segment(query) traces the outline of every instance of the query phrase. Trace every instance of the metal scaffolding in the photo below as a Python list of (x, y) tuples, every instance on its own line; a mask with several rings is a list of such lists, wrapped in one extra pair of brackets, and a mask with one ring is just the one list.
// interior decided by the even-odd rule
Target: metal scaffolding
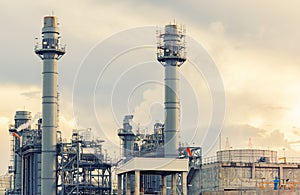
[[(102, 140), (94, 138), (91, 129), (85, 130), (74, 130), (71, 142), (63, 142), (59, 138), (59, 142), (56, 146), (56, 156), (57, 166), (54, 171), (56, 172), (55, 194), (65, 195), (72, 194), (83, 195), (92, 194), (98, 194), (103, 195), (111, 193), (111, 163), (107, 161), (102, 152)], [(15, 125), (10, 127), (9, 131), (12, 136), (11, 147), (11, 163), (9, 167), (10, 184), (6, 189), (6, 195), (41, 195), (41, 176), (42, 132), (42, 119), (38, 119), (37, 129), (33, 129), (29, 126), (32, 122), (30, 112), (26, 111), (17, 111), (15, 118)]]
[(61, 143), (57, 145), (58, 156), (57, 183), (58, 181), (57, 190), (58, 190), (57, 194), (65, 195), (74, 194), (81, 195), (98, 194), (103, 195), (107, 194), (111, 194), (111, 164), (105, 161), (104, 156), (102, 153), (102, 140), (98, 140), (84, 141), (80, 135), (76, 132), (73, 133), (72, 141), (69, 143)]

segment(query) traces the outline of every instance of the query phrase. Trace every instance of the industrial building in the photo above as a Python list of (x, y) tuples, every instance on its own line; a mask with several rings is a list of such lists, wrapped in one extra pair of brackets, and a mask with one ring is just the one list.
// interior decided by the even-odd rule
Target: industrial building
[[(56, 16), (46, 16), (44, 19), (44, 25), (42, 31), (42, 43), (35, 44), (35, 52), (43, 61), (43, 79), (42, 116), (37, 115), (36, 121), (32, 119), (31, 112), (27, 111), (16, 111), (15, 118), (15, 124), (10, 127), (9, 131), (12, 137), (11, 144), (11, 165), (9, 166), (10, 184), (5, 191), (6, 194), (19, 195), (38, 195), (79, 194), (83, 195), (94, 194), (111, 194), (111, 163), (103, 156), (102, 145), (103, 140), (94, 137), (90, 129), (82, 130), (74, 130), (71, 141), (62, 141), (61, 132), (58, 127), (58, 93), (57, 89), (58, 81), (58, 61), (65, 53), (65, 46), (60, 44), (58, 22)], [(36, 129), (30, 126), (36, 122)]]
[[(103, 140), (94, 137), (91, 129), (86, 129), (82, 130), (73, 130), (71, 142), (62, 141), (62, 139), (57, 140), (55, 161), (56, 160), (58, 166), (54, 169), (55, 173), (55, 194), (110, 194), (111, 190), (111, 162), (105, 158), (102, 149)], [(11, 127), (9, 130), (12, 136), (12, 162), (9, 168), (9, 174), (11, 174), (10, 186), (6, 191), (7, 194), (41, 194), (41, 149), (42, 138), (41, 127), (42, 119), (38, 119), (37, 129), (31, 128), (31, 113), (28, 111), (17, 111), (15, 117), (15, 126)]]
[[(270, 150), (248, 149), (230, 149), (218, 151), (215, 157), (207, 159), (202, 158), (202, 150), (200, 146), (184, 146), (179, 143), (180, 124), (179, 68), (186, 61), (185, 44), (185, 29), (175, 24), (167, 24), (163, 31), (158, 33), (157, 60), (162, 64), (165, 71), (164, 77), (165, 83), (165, 119), (163, 123), (153, 123), (153, 133), (143, 133), (138, 129), (133, 129), (131, 122), (134, 115), (125, 115), (122, 127), (115, 132), (120, 139), (121, 155), (118, 162), (112, 163), (103, 155), (103, 139), (94, 136), (91, 129), (74, 129), (70, 142), (62, 139), (63, 133), (58, 127), (58, 116), (59, 112), (57, 87), (58, 83), (58, 61), (65, 53), (65, 46), (60, 44), (60, 34), (57, 18), (53, 16), (45, 16), (42, 32), (42, 41), (35, 46), (35, 53), (43, 60), (43, 78), (42, 115), (38, 114), (32, 118), (31, 112), (22, 110), (16, 112), (14, 118), (14, 124), (8, 128), (11, 135), (11, 162), (8, 170), (8, 174), (0, 178), (0, 191), (8, 195), (102, 195), (116, 194), (121, 195), (151, 195), (166, 195), (231, 194), (290, 194), (300, 194), (300, 163), (289, 163), (284, 156), (284, 162), (278, 162), (277, 152)], [(117, 187), (112, 190), (112, 171), (114, 167), (117, 178)]]
[[(166, 25), (164, 32), (158, 34), (157, 59), (165, 67), (165, 120), (164, 124), (155, 124), (153, 130), (153, 134), (144, 135), (137, 131), (135, 133), (129, 123), (133, 116), (125, 116), (123, 123), (123, 128), (119, 129), (118, 134), (120, 138), (123, 151), (123, 155), (126, 159), (123, 164), (117, 168), (118, 182), (118, 195), (124, 194), (128, 195), (151, 194), (169, 195), (170, 194), (187, 194), (191, 195), (202, 194), (269, 194), (277, 193), (280, 188), (281, 193), (300, 193), (299, 178), (300, 164), (296, 163), (292, 164), (282, 163), (277, 163), (277, 152), (269, 150), (248, 149), (232, 150), (222, 150), (217, 152), (217, 156), (208, 161), (202, 158), (202, 154), (201, 147), (179, 147), (179, 112), (180, 106), (178, 86), (179, 82), (178, 71), (179, 67), (184, 63), (186, 59), (185, 55), (184, 30), (175, 25)], [(152, 185), (146, 178), (152, 178)], [(276, 184), (275, 178), (279, 178)], [(274, 187), (278, 184), (278, 188)]]

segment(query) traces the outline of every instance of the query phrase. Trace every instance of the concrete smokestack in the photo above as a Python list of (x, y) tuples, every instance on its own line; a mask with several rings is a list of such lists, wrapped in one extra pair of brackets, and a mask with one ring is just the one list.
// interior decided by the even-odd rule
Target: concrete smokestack
[(59, 31), (57, 18), (54, 16), (45, 16), (44, 19), (44, 25), (42, 29), (42, 43), (35, 46), (35, 52), (43, 61), (43, 85), (42, 108), (42, 155), (41, 159), (42, 163), (41, 184), (41, 195), (56, 195), (56, 171), (57, 167), (56, 162), (56, 145), (57, 141), (56, 137), (57, 123), (57, 85), (58, 77), (57, 62), (65, 53), (65, 48), (59, 44)]
[(165, 68), (165, 115), (164, 138), (164, 153), (165, 157), (174, 157), (178, 156), (179, 138), (180, 116), (179, 87), (179, 83), (178, 68), (186, 61), (185, 54), (185, 48), (184, 29), (175, 24), (171, 24), (165, 26), (164, 32), (158, 35), (159, 40), (157, 48), (157, 59)]

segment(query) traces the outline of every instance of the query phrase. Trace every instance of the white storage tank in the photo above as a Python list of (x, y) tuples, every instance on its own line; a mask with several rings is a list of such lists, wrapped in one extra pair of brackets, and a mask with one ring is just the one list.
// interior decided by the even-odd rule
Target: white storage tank
[(277, 152), (275, 151), (270, 150), (252, 149), (235, 149), (233, 150), (226, 150), (218, 151), (217, 154), (217, 161), (220, 162), (241, 162), (245, 163), (262, 162), (273, 163), (277, 163)]

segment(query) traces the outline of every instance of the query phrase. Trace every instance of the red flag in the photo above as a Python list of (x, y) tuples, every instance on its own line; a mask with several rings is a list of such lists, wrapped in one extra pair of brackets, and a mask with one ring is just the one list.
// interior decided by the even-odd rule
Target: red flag
[(188, 156), (192, 156), (192, 153), (190, 148), (188, 147), (187, 146), (186, 150), (188, 154)]
[(13, 135), (15, 137), (19, 139), (20, 141), (20, 135), (18, 133), (14, 132)]

